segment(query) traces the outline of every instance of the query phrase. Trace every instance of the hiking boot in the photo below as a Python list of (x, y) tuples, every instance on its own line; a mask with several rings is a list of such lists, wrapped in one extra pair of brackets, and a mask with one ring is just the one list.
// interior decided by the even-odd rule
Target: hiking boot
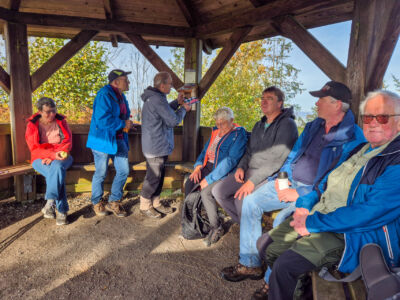
[(118, 217), (126, 217), (127, 215), (126, 211), (124, 209), (120, 203), (119, 201), (114, 201), (110, 203), (107, 203), (105, 206), (105, 208), (106, 210), (113, 213)]
[(251, 298), (251, 300), (268, 300), (268, 296), (269, 288), (268, 284), (264, 282), (261, 288), (257, 289), (253, 294)]
[(99, 216), (106, 216), (107, 214), (107, 212), (105, 208), (105, 203), (102, 201), (98, 202), (97, 204), (93, 205), (93, 209), (96, 215)]
[(67, 225), (68, 223), (67, 218), (67, 214), (62, 213), (58, 212), (56, 219), (56, 225)]
[(174, 212), (173, 208), (169, 206), (159, 205), (161, 206), (155, 207), (153, 208), (160, 213), (165, 214), (170, 214)]
[(42, 208), (41, 212), (43, 213), (43, 217), (45, 218), (54, 219), (56, 218), (55, 207), (51, 205), (46, 205)]
[(208, 247), (209, 247), (213, 244), (217, 243), (224, 233), (222, 226), (217, 227), (219, 228), (211, 229), (207, 236), (203, 241), (206, 245)]
[(221, 271), (221, 277), (226, 280), (228, 281), (235, 282), (241, 281), (247, 279), (255, 280), (259, 280), (263, 278), (264, 277), (264, 273), (261, 267), (247, 267), (239, 263), (236, 266), (232, 266), (225, 268)]
[(152, 207), (146, 210), (140, 210), (141, 213), (147, 217), (152, 218), (160, 219), (162, 216), (161, 214)]

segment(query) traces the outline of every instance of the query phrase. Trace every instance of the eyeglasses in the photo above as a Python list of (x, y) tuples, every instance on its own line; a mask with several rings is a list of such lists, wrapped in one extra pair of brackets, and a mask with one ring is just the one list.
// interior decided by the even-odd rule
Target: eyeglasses
[(375, 117), (377, 121), (380, 124), (387, 124), (389, 120), (389, 118), (395, 116), (399, 116), (399, 114), (387, 115), (389, 114), (382, 114), (378, 115), (363, 115), (361, 116), (363, 124), (370, 124)]
[(48, 115), (49, 114), (56, 114), (56, 110), (55, 109), (51, 109), (49, 110), (45, 111), (47, 110), (42, 110), (42, 113), (44, 113)]

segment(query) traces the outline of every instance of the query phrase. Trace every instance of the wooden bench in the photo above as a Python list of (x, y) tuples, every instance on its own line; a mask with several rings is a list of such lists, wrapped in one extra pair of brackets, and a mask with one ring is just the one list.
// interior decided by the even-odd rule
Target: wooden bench
[(17, 165), (1, 167), (0, 170), (0, 180), (15, 176), (20, 175), (31, 173), (35, 172), (34, 171), (34, 170), (30, 163), (22, 163)]
[(367, 299), (365, 287), (363, 281), (359, 279), (353, 282), (348, 283), (334, 282), (330, 282), (323, 279), (317, 274), (319, 273), (315, 271), (311, 273), (313, 294), (313, 300), (340, 300), (342, 299), (363, 300)]

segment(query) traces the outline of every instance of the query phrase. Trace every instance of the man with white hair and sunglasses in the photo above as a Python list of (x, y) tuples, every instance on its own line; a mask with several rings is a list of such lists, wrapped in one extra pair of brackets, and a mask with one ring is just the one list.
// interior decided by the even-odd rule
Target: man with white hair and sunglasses
[(400, 266), (400, 245), (399, 241), (400, 231), (400, 187), (398, 183), (400, 179), (400, 97), (393, 93), (381, 90), (369, 93), (360, 106), (364, 133), (367, 143), (361, 144), (350, 153), (349, 158), (316, 185), (311, 193), (297, 199), (295, 214), (264, 236), (266, 249), (265, 258), (272, 271), (269, 281), (269, 291), (265, 298), (258, 297), (255, 299), (292, 299), (299, 276), (310, 271), (337, 265), (339, 272), (351, 273), (359, 264), (359, 254), (363, 246), (370, 243), (378, 244), (382, 249), (383, 255), (389, 267)]

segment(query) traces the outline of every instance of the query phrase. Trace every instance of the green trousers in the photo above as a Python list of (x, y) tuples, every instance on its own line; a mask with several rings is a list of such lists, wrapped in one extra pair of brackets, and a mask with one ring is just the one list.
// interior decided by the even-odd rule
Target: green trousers
[(290, 224), (293, 219), (292, 217), (287, 219), (277, 227), (268, 232), (273, 241), (268, 247), (266, 255), (268, 265), (272, 268), (272, 266), (276, 259), (284, 252), (289, 249), (304, 257), (318, 268), (325, 266), (329, 267), (339, 262), (341, 258), (344, 248), (344, 234), (326, 232), (318, 233), (313, 233), (308, 236), (300, 237)]

